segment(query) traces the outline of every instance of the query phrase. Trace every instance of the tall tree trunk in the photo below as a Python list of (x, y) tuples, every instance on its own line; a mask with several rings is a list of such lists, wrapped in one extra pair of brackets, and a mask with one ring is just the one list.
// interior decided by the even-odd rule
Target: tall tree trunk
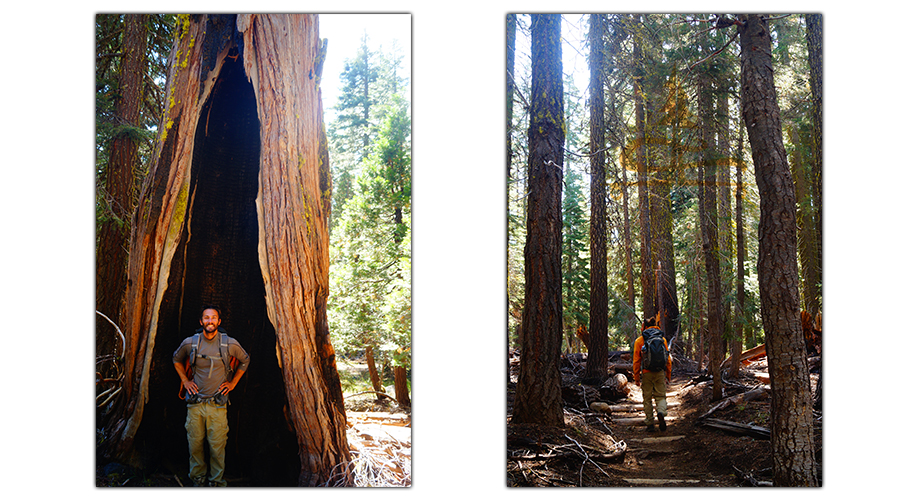
[(759, 264), (760, 301), (772, 391), (772, 438), (774, 481), (775, 486), (817, 486), (814, 452), (812, 406), (803, 335), (801, 330), (796, 243), (796, 200), (782, 138), (780, 112), (777, 103), (772, 67), (771, 40), (767, 24), (760, 15), (741, 15), (740, 19), (742, 113), (748, 131), (760, 194)]
[(713, 379), (713, 388), (712, 401), (723, 398), (723, 384), (720, 364), (723, 358), (722, 347), (722, 302), (719, 257), (717, 204), (716, 199), (716, 164), (713, 134), (713, 120), (712, 87), (708, 71), (701, 71), (698, 90), (700, 121), (701, 119), (702, 178), (700, 211), (702, 239), (707, 285), (707, 336), (709, 343), (709, 366)]
[(590, 51), (589, 55), (590, 77), (590, 155), (591, 175), (590, 270), (590, 313), (589, 326), (590, 330), (588, 351), (589, 355), (586, 369), (587, 377), (600, 377), (604, 380), (608, 374), (608, 320), (607, 243), (606, 170), (605, 137), (603, 73), (604, 64), (603, 47), (603, 34), (605, 30), (606, 18), (605, 14), (592, 14), (589, 19), (589, 31), (588, 36)]
[(818, 293), (819, 286), (817, 273), (815, 269), (817, 264), (817, 244), (815, 233), (812, 198), (807, 180), (807, 176), (801, 160), (801, 140), (796, 125), (790, 124), (788, 132), (790, 140), (794, 145), (794, 149), (790, 159), (790, 167), (795, 186), (795, 194), (797, 201), (797, 218), (799, 234), (798, 243), (801, 276), (802, 308), (808, 312), (814, 317), (819, 308)]
[[(634, 278), (634, 264), (632, 258), (632, 248), (630, 214), (629, 212), (628, 177), (625, 158), (624, 148), (622, 148), (620, 155), (620, 165), (622, 165), (622, 176), (620, 180), (620, 187), (622, 194), (623, 225), (623, 240), (625, 261), (626, 265), (627, 303), (632, 313), (636, 310), (636, 298)], [(639, 329), (636, 323), (634, 314), (628, 314), (626, 321), (626, 330), (630, 337), (629, 345), (633, 345), (636, 338), (639, 333)]]
[(656, 300), (655, 285), (653, 277), (652, 246), (650, 231), (650, 208), (648, 184), (649, 180), (647, 157), (647, 147), (645, 133), (645, 101), (643, 83), (643, 56), (639, 31), (641, 24), (639, 15), (632, 15), (634, 29), (633, 40), (633, 96), (635, 108), (636, 137), (635, 142), (638, 182), (639, 215), (641, 264), (642, 318), (648, 318), (656, 314)]
[(734, 342), (731, 302), (723, 299), (731, 296), (731, 290), (733, 279), (733, 247), (731, 203), (731, 167), (730, 136), (729, 130), (730, 116), (728, 100), (728, 94), (724, 91), (729, 85), (724, 82), (720, 82), (720, 89), (718, 93), (716, 106), (717, 116), (718, 159), (717, 163), (718, 227), (722, 296), (722, 315), (723, 357), (726, 343), (734, 356), (734, 349), (738, 349), (737, 354), (740, 355), (740, 345)]
[[(382, 393), (384, 392), (379, 371), (375, 359), (372, 346), (370, 345), (366, 345), (365, 350), (365, 354), (368, 372), (373, 389), (378, 393)], [(383, 399), (383, 396), (379, 395), (376, 397), (380, 400)]]
[(532, 96), (529, 131), (527, 234), (525, 248), (525, 299), (521, 338), (520, 372), (512, 414), (512, 422), (559, 426), (563, 425), (561, 382), (559, 368), (560, 348), (562, 340), (561, 255), (561, 236), (562, 220), (561, 209), (563, 148), (565, 136), (560, 15), (532, 15)]
[[(352, 482), (343, 398), (327, 324), (329, 165), (319, 146), (324, 137), (321, 98), (313, 71), (319, 47), (317, 15), (193, 15), (179, 17), (167, 81), (167, 108), (160, 128), (157, 149), (139, 201), (132, 238), (124, 329), (126, 337), (124, 400), (112, 417), (106, 453), (121, 460), (140, 461), (151, 447), (172, 447), (163, 451), (176, 457), (183, 448), (183, 426), (173, 421), (184, 405), (167, 393), (178, 386), (170, 355), (196, 322), (193, 311), (206, 301), (221, 302), (224, 324), (252, 355), (255, 362), (236, 390), (228, 416), (234, 428), (228, 446), (245, 450), (235, 459), (249, 470), (278, 466), (278, 475), (294, 474), (295, 485), (319, 485)], [(300, 461), (296, 470), (285, 465), (292, 458)], [(297, 442), (293, 451), (284, 452), (290, 443), (289, 435)]]
[[(651, 180), (649, 188), (651, 199), (651, 235), (653, 247), (653, 256), (656, 309), (659, 316), (660, 326), (665, 333), (667, 340), (671, 342), (676, 332), (678, 323), (678, 306), (674, 262), (673, 223), (670, 199), (670, 194), (672, 183), (672, 174), (676, 166), (671, 160), (667, 168), (661, 164), (663, 160), (659, 160), (658, 166), (652, 169)], [(667, 143), (663, 127), (663, 118), (657, 118), (651, 128), (653, 136), (648, 143), (660, 145)], [(664, 116), (660, 111), (659, 116)]]
[(395, 393), (396, 399), (399, 405), (407, 407), (411, 405), (409, 390), (407, 383), (407, 370), (405, 366), (399, 366), (395, 365), (393, 368)]
[[(745, 321), (745, 275), (744, 264), (746, 257), (743, 217), (743, 171), (745, 166), (743, 158), (743, 122), (741, 119), (738, 124), (738, 140), (735, 194), (736, 257), (735, 262), (737, 267), (736, 286), (736, 301), (734, 313), (735, 321), (734, 340), (735, 344), (732, 352), (741, 352), (743, 345), (743, 328)], [(731, 373), (732, 378), (737, 378), (741, 364), (739, 356), (732, 356)]]
[[(822, 245), (823, 229), (822, 225), (823, 217), (822, 182), (823, 164), (823, 113), (822, 109), (823, 95), (822, 14), (806, 14), (805, 18), (807, 26), (807, 34), (808, 55), (810, 70), (810, 84), (812, 96), (812, 160), (811, 165), (812, 169), (810, 192), (813, 198), (813, 216), (815, 223), (815, 236), (817, 243), (816, 259), (812, 264), (816, 278), (815, 286), (822, 287), (822, 261), (823, 249)], [(815, 316), (817, 309), (822, 306), (817, 302), (822, 295), (822, 291), (818, 290), (815, 302), (811, 302), (809, 312)]]
[(669, 115), (667, 121), (672, 124), (669, 153), (670, 160), (668, 169), (660, 173), (664, 188), (660, 194), (663, 200), (659, 223), (660, 231), (660, 271), (661, 281), (658, 285), (660, 292), (659, 307), (665, 319), (663, 326), (670, 343), (680, 328), (680, 312), (677, 291), (673, 231), (673, 215), (670, 195), (676, 172), (682, 168), (684, 146), (681, 142), (680, 131), (686, 124), (686, 103), (680, 82), (675, 81), (674, 73), (668, 84), (670, 90), (667, 105)]
[[(119, 96), (115, 108), (116, 117), (121, 128), (119, 133), (111, 139), (107, 168), (102, 174), (101, 184), (112, 216), (98, 228), (95, 291), (96, 309), (121, 326), (121, 313), (127, 279), (128, 239), (135, 202), (135, 171), (138, 166), (138, 139), (133, 129), (139, 127), (144, 77), (147, 71), (146, 56), (147, 34), (146, 15), (127, 14), (125, 19), (122, 54), (119, 66), (118, 89)], [(119, 339), (113, 327), (106, 320), (96, 320), (96, 340), (97, 354), (108, 354), (118, 349)]]

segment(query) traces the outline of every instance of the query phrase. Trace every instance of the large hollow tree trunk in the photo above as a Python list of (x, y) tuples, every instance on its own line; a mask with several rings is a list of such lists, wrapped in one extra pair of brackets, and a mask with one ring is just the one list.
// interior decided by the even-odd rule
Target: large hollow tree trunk
[(750, 142), (760, 196), (759, 251), (759, 276), (760, 306), (765, 338), (772, 397), (771, 413), (774, 486), (817, 486), (814, 450), (812, 404), (804, 339), (801, 328), (796, 241), (796, 207), (795, 194), (782, 137), (781, 124), (772, 68), (771, 39), (766, 21), (759, 15), (742, 15), (740, 19), (742, 112)]
[(328, 220), (330, 176), (324, 139), (321, 99), (314, 70), (319, 44), (317, 15), (191, 15), (179, 16), (167, 83), (166, 107), (152, 164), (134, 217), (124, 327), (126, 338), (124, 398), (116, 403), (107, 426), (106, 456), (146, 465), (165, 457), (186, 457), (182, 402), (176, 398), (177, 380), (171, 362), (172, 351), (197, 326), (196, 312), (204, 302), (218, 302), (223, 310), (223, 326), (250, 352), (253, 363), (234, 393), (229, 411), (228, 472), (249, 476), (255, 485), (307, 485), (342, 484), (349, 480), (349, 452), (345, 434), (346, 416), (325, 312), (328, 293)]

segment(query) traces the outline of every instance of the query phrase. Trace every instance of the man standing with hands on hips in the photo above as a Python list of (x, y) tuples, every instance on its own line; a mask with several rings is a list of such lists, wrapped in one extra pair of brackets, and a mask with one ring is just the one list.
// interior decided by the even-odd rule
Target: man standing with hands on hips
[[(227, 335), (225, 331), (219, 328), (221, 321), (219, 308), (215, 306), (204, 306), (200, 318), (201, 328), (194, 335), (183, 340), (173, 355), (173, 362), (182, 384), (187, 404), (187, 416), (185, 426), (187, 433), (190, 457), (190, 476), (195, 486), (205, 486), (207, 471), (204, 449), (204, 440), (209, 443), (210, 453), (208, 485), (213, 486), (227, 486), (224, 477), (224, 463), (228, 429), (227, 413), (228, 397), (244, 374), (249, 364), (249, 356), (237, 341)], [(232, 360), (237, 361), (237, 367), (232, 369)]]

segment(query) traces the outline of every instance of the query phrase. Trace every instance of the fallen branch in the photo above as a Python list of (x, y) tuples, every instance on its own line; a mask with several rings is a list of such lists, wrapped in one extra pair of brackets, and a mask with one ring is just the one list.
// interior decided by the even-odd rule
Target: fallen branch
[(705, 419), (702, 425), (708, 426), (729, 432), (752, 437), (758, 439), (770, 439), (771, 433), (769, 429), (762, 427), (717, 419)]
[(750, 473), (746, 473), (742, 471), (738, 468), (736, 466), (732, 465), (735, 470), (740, 478), (745, 481), (749, 483), (752, 487), (769, 486), (773, 486), (773, 483), (769, 481), (760, 481), (755, 479)]
[(125, 337), (120, 328), (108, 317), (99, 311), (94, 311), (99, 315), (108, 321), (116, 330), (121, 340), (122, 344), (122, 352), (125, 352)]
[(769, 386), (758, 386), (757, 388), (728, 398), (715, 405), (702, 415), (698, 417), (698, 420), (702, 420), (718, 410), (726, 408), (730, 406), (744, 403), (755, 400), (762, 399), (768, 396), (769, 392)]
[(581, 468), (579, 472), (579, 483), (581, 483), (581, 479), (583, 468), (585, 463), (589, 462), (595, 466), (602, 473), (608, 477), (610, 477), (609, 474), (593, 461), (588, 454), (584, 449), (580, 443), (566, 435), (564, 436), (574, 443), (578, 448), (581, 452), (581, 456), (583, 456), (584, 460), (582, 464)]
[[(766, 355), (765, 343), (742, 352), (740, 355), (740, 362), (745, 365), (749, 364), (752, 360), (758, 359)], [(732, 356), (728, 356), (719, 366), (724, 369), (731, 362)]]

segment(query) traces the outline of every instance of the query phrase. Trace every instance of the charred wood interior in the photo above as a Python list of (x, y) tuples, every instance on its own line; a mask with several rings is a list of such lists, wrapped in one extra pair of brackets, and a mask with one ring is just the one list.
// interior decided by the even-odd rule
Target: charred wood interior
[(222, 310), (222, 328), (239, 341), (252, 357), (250, 367), (232, 394), (228, 412), (229, 434), (226, 452), (226, 478), (250, 486), (295, 486), (299, 471), (297, 439), (286, 418), (284, 385), (277, 359), (275, 330), (268, 318), (258, 254), (259, 231), (255, 201), (258, 190), (260, 151), (260, 128), (253, 89), (244, 72), (240, 55), (234, 59), (228, 57), (202, 110), (195, 135), (188, 208), (181, 241), (173, 259), (166, 292), (159, 310), (159, 326), (156, 339), (146, 413), (136, 439), (136, 449), (146, 464), (181, 471), (187, 468), (187, 445), (184, 427), (185, 403), (177, 397), (179, 381), (172, 367), (172, 354), (180, 342), (199, 328), (199, 309), (206, 304), (217, 304)]

